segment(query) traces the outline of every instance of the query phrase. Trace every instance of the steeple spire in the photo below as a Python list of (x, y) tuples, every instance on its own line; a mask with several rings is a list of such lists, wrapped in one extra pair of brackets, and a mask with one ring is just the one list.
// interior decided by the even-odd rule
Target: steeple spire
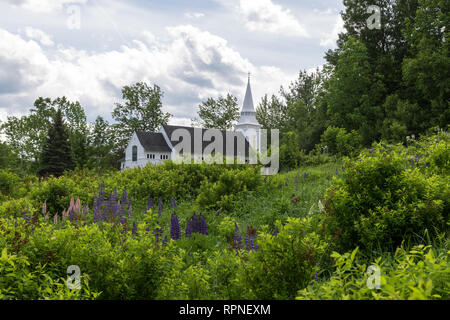
[(250, 83), (250, 73), (248, 73), (248, 82), (245, 97), (242, 112), (255, 112), (254, 106), (253, 103), (252, 93)]

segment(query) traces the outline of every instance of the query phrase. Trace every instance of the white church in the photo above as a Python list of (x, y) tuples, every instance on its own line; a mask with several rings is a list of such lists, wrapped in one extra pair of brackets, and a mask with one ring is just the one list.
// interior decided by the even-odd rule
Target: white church
[[(184, 129), (189, 133), (192, 140), (190, 153), (193, 158), (203, 158), (203, 153), (212, 141), (202, 141), (202, 150), (194, 150), (194, 138), (200, 131), (202, 138), (207, 129), (189, 127), (166, 125), (162, 125), (157, 132), (151, 132), (137, 131), (133, 133), (125, 150), (125, 158), (121, 160), (121, 170), (130, 168), (143, 167), (149, 163), (154, 164), (160, 164), (164, 161), (174, 159), (175, 155), (175, 147), (179, 142), (173, 140), (173, 133), (179, 129)], [(233, 150), (226, 150), (226, 155), (239, 156), (244, 156), (248, 163), (250, 148), (257, 152), (260, 148), (260, 133), (261, 127), (256, 118), (256, 112), (254, 107), (250, 83), (250, 73), (240, 118), (233, 131), (216, 130), (222, 134), (223, 140), (223, 147), (227, 146), (227, 139), (233, 139)], [(245, 155), (238, 147), (238, 141), (243, 141)], [(220, 153), (225, 154), (225, 152)]]

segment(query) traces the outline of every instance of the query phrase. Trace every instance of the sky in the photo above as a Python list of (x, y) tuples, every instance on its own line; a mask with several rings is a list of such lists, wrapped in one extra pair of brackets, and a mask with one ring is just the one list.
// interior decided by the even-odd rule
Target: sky
[(189, 0), (127, 0), (0, 0), (0, 121), (5, 121), (8, 116), (21, 116), (27, 114), (38, 97), (67, 97), (72, 101), (79, 101), (85, 109), (89, 122), (100, 116), (112, 122), (111, 113), (116, 102), (120, 104), (122, 87), (141, 81), (160, 86), (163, 92), (163, 111), (173, 114), (169, 124), (190, 125), (191, 119), (197, 116), (198, 105), (209, 97), (225, 96), (228, 92), (235, 95), (242, 107), (249, 71), (255, 107), (265, 94), (278, 94), (280, 86), (288, 87), (296, 78), (300, 70), (312, 70), (324, 64), (324, 52), (335, 47), (338, 33), (342, 32), (343, 24), (340, 14), (343, 8), (342, 0)]

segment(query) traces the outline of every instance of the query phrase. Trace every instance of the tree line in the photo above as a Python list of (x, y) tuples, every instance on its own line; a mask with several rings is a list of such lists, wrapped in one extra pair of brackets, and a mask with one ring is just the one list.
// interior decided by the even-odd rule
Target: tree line
[[(351, 155), (361, 148), (370, 146), (374, 141), (405, 142), (408, 136), (417, 136), (434, 127), (446, 128), (449, 124), (450, 111), (449, 104), (450, 63), (448, 38), (449, 14), (450, 2), (443, 0), (344, 0), (345, 9), (342, 13), (345, 31), (339, 35), (336, 48), (325, 53), (326, 64), (314, 72), (300, 71), (297, 79), (287, 88), (281, 87), (278, 95), (264, 96), (256, 109), (257, 119), (264, 129), (279, 129), (281, 134), (280, 149), (280, 158), (282, 167), (297, 167), (306, 154)], [(29, 115), (20, 118), (10, 117), (1, 126), (1, 132), (6, 138), (6, 143), (0, 143), (0, 166), (18, 168), (25, 172), (45, 172), (44, 163), (50, 154), (58, 154), (57, 148), (64, 148), (72, 160), (65, 165), (66, 169), (79, 168), (117, 168), (128, 139), (134, 130), (154, 131), (161, 125), (167, 123), (171, 115), (162, 111), (162, 102), (163, 93), (160, 87), (140, 82), (122, 89), (123, 102), (116, 104), (112, 116), (116, 122), (111, 124), (99, 115), (94, 123), (87, 123), (84, 110), (78, 102), (70, 102), (65, 97), (52, 100), (48, 98), (37, 99)], [(236, 97), (229, 94), (215, 99), (210, 97), (199, 105), (198, 118), (192, 119), (192, 125), (208, 128), (231, 129), (239, 118), (239, 108)], [(381, 7), (381, 29), (369, 29), (366, 22), (371, 14), (366, 10), (371, 4)], [(65, 123), (59, 126), (67, 133), (62, 142), (53, 135), (62, 133), (57, 125), (63, 118)], [(48, 145), (59, 141), (55, 150)]]

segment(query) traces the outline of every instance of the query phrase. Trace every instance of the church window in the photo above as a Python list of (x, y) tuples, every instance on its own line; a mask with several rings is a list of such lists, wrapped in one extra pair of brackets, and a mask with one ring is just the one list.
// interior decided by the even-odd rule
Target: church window
[(137, 161), (137, 146), (133, 146), (132, 151), (132, 161)]

